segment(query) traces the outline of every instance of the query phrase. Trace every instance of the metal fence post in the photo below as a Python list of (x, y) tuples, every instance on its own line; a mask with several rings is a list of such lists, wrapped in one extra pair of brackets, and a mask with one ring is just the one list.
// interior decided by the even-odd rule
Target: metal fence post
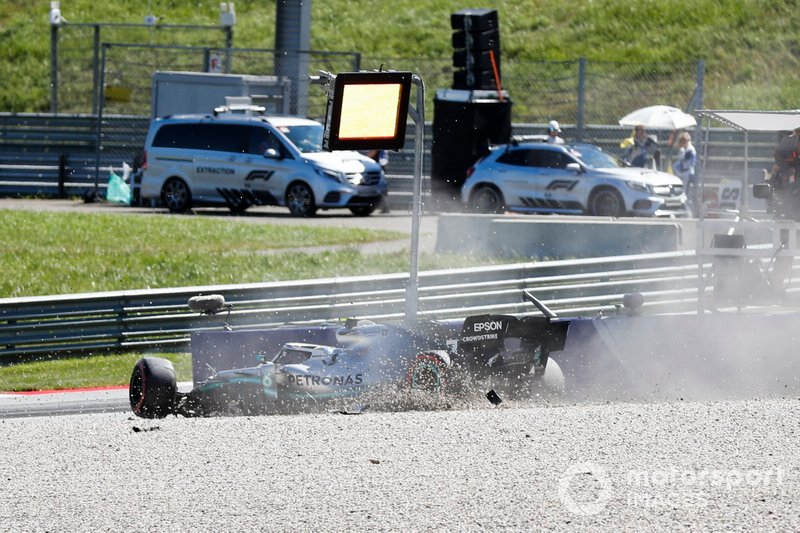
[(58, 48), (59, 28), (59, 24), (51, 24), (51, 70), (50, 75), (51, 91), (50, 112), (53, 114), (57, 114), (58, 102)]
[(106, 64), (106, 55), (108, 44), (103, 42), (102, 51), (102, 59), (98, 90), (100, 95), (98, 110), (96, 117), (96, 133), (95, 156), (96, 165), (95, 166), (95, 200), (99, 195), (99, 182), (100, 164), (102, 145), (102, 126), (104, 102), (104, 88)]
[(225, 49), (224, 72), (226, 74), (230, 74), (232, 67), (232, 54), (231, 50), (233, 46), (233, 26), (226, 26), (224, 32), (225, 30)]
[(576, 135), (578, 142), (583, 140), (585, 121), (585, 86), (586, 64), (586, 58), (580, 57), (578, 64), (578, 83), (576, 129)]
[(94, 28), (93, 57), (93, 86), (94, 88), (92, 96), (92, 114), (96, 115), (98, 111), (100, 92), (99, 84), (98, 83), (99, 75), (100, 33), (100, 25), (95, 23)]

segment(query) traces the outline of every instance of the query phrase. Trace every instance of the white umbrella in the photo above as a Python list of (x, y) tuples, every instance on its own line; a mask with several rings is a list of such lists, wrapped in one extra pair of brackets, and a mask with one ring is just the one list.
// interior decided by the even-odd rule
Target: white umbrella
[(647, 128), (676, 130), (697, 125), (696, 119), (691, 115), (684, 112), (677, 108), (663, 105), (656, 105), (639, 109), (625, 116), (619, 120), (619, 124), (623, 126), (633, 126), (642, 125)]

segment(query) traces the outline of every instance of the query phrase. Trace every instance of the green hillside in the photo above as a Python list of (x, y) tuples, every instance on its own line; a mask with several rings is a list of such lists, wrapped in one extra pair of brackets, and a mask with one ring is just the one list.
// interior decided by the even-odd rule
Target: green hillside
[[(466, 3), (461, 0), (312, 0), (312, 48), (319, 50), (354, 51), (380, 61), (402, 58), (418, 61), (451, 57), (449, 15), (465, 7), (489, 7), (499, 10), (503, 63), (540, 60), (566, 61), (584, 57), (592, 61), (663, 62), (706, 60), (705, 106), (711, 108), (752, 108), (775, 109), (800, 108), (800, 88), (795, 75), (800, 65), (800, 17), (796, 0), (639, 0), (630, 3), (617, 0), (589, 0), (570, 2), (559, 0), (497, 0), (492, 3)], [(0, 5), (0, 112), (46, 112), (49, 108), (50, 30), (48, 20), (49, 0), (4, 0)], [(163, 24), (217, 24), (219, 4), (218, 0), (151, 0), (147, 2), (79, 0), (62, 0), (61, 10), (68, 23), (122, 22), (141, 23), (147, 14), (157, 15)], [(237, 17), (234, 36), (234, 48), (274, 48), (275, 0), (239, 0), (235, 2)], [(188, 39), (184, 34), (158, 35), (158, 43)]]

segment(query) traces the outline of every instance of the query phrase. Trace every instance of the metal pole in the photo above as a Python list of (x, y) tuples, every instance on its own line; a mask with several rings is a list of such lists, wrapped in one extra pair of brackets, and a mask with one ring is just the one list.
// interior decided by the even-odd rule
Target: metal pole
[(99, 107), (99, 100), (102, 89), (98, 86), (100, 64), (99, 66), (100, 42), (100, 25), (96, 24), (94, 27), (93, 74), (93, 85), (94, 89), (93, 92), (92, 113), (97, 115)]
[(53, 114), (57, 114), (58, 104), (58, 40), (59, 26), (56, 24), (51, 24), (51, 66), (50, 77), (51, 91), (50, 112)]
[(586, 64), (586, 58), (580, 57), (578, 65), (578, 92), (576, 126), (576, 138), (578, 142), (583, 141), (585, 121), (585, 86)]
[(232, 67), (232, 54), (231, 50), (233, 46), (233, 26), (226, 26), (224, 30), (225, 32), (225, 52), (224, 69), (224, 73), (228, 74), (231, 73)]
[(96, 140), (95, 153), (96, 157), (95, 180), (95, 192), (96, 198), (99, 194), (99, 182), (100, 164), (102, 144), (102, 126), (104, 102), (104, 91), (105, 75), (106, 55), (107, 45), (103, 43), (102, 52), (102, 60), (100, 73), (99, 88), (100, 94), (98, 110), (96, 117)]
[(416, 110), (410, 110), (410, 114), (415, 122), (415, 148), (412, 217), (410, 273), (406, 290), (405, 313), (406, 322), (415, 322), (417, 317), (419, 281), (419, 243), (422, 212), (422, 179), (424, 140), (424, 129), (425, 125), (424, 118), (425, 89), (422, 79), (416, 75), (412, 75), (412, 82), (417, 86), (417, 95)]

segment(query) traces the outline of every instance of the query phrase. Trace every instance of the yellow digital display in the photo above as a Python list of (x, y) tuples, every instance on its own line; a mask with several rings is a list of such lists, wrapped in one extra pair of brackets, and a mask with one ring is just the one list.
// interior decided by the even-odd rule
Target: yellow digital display
[(333, 89), (329, 94), (323, 147), (327, 150), (350, 150), (399, 149), (403, 147), (408, 109), (409, 96), (412, 77), (410, 72), (381, 71), (371, 72), (340, 73), (335, 76)]
[(399, 115), (398, 111), (403, 87), (399, 83), (370, 85), (360, 84), (352, 84), (344, 87), (341, 111), (341, 119), (339, 127), (339, 138), (343, 140), (354, 139), (381, 139), (392, 138), (396, 135)]

